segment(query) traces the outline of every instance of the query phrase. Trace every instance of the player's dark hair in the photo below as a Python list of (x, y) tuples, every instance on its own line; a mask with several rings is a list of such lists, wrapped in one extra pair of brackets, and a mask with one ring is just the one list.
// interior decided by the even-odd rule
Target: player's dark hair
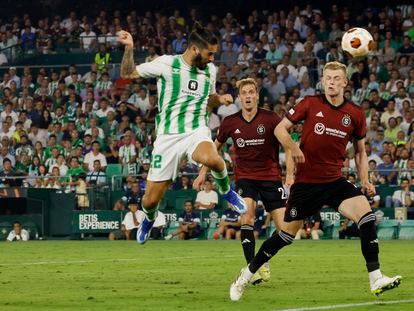
[(197, 47), (205, 49), (208, 48), (208, 45), (214, 45), (218, 44), (218, 40), (216, 36), (210, 31), (203, 27), (200, 23), (196, 22), (194, 25), (193, 31), (190, 34), (188, 39), (189, 45), (189, 46), (194, 45), (198, 46)]
[(185, 200), (184, 202), (184, 206), (186, 203), (191, 203), (192, 206), (193, 204), (192, 200)]

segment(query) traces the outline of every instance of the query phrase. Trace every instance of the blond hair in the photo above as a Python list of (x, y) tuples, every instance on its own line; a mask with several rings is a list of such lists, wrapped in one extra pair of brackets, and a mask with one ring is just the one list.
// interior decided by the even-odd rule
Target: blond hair
[(326, 70), (328, 69), (333, 70), (342, 70), (344, 73), (345, 77), (347, 77), (347, 70), (346, 65), (337, 61), (333, 61), (325, 64), (323, 68), (323, 75), (324, 75)]
[(239, 90), (240, 91), (243, 86), (251, 84), (252, 85), (254, 85), (256, 91), (258, 91), (258, 89), (256, 81), (252, 78), (247, 78), (237, 81), (236, 86)]

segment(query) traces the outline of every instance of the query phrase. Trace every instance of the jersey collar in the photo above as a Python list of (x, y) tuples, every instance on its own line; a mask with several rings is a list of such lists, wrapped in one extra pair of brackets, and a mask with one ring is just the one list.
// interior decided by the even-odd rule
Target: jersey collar
[(343, 99), (343, 103), (338, 106), (335, 106), (330, 103), (326, 97), (324, 93), (322, 96), (324, 103), (328, 105), (333, 109), (338, 109), (342, 107), (348, 103), (348, 101), (344, 96)]
[(249, 121), (248, 121), (243, 117), (242, 110), (240, 110), (240, 117), (244, 122), (249, 124), (253, 123), (253, 122), (256, 118), (258, 115), (260, 111), (260, 108), (258, 107), (257, 111), (253, 118)]

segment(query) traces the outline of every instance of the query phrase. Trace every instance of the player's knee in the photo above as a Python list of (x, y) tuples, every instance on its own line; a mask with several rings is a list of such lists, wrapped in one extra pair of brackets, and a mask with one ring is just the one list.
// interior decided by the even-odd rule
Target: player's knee
[(253, 226), (254, 224), (254, 215), (253, 215), (248, 212), (249, 213), (247, 213), (242, 216), (242, 224), (245, 225), (249, 225)]
[(150, 194), (145, 194), (142, 202), (143, 206), (147, 209), (151, 209), (156, 208), (159, 203), (160, 199), (156, 195)]
[(220, 156), (216, 155), (215, 156), (211, 156), (206, 158), (204, 164), (211, 169), (215, 171), (220, 171), (224, 170), (224, 162)]

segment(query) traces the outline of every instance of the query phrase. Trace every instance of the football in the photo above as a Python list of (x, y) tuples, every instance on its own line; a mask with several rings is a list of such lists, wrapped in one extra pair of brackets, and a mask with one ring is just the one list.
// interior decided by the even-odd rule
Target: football
[(343, 51), (347, 53), (348, 56), (353, 57), (363, 57), (367, 56), (372, 49), (374, 40), (372, 36), (366, 29), (362, 28), (355, 27), (350, 29), (343, 35), (342, 39), (342, 43), (341, 43)]

